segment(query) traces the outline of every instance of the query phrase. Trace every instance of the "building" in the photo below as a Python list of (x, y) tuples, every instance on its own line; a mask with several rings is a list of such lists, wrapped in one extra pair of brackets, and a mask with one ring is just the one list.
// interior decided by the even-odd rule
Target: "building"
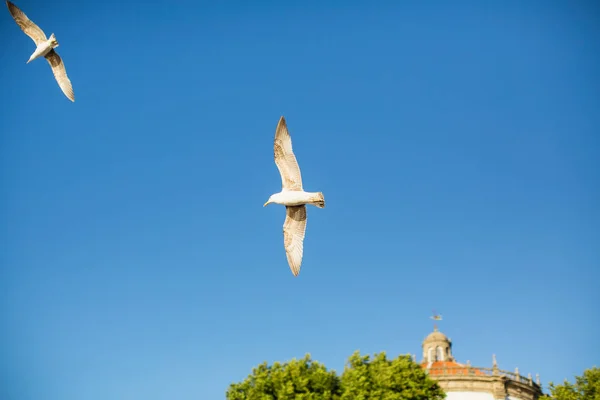
[(505, 371), (498, 368), (495, 356), (491, 368), (471, 366), (469, 362), (462, 364), (457, 362), (452, 353), (452, 341), (434, 326), (434, 331), (428, 335), (422, 343), (423, 357), (421, 365), (431, 377), (438, 381), (441, 388), (446, 392), (448, 400), (537, 400), (542, 394), (541, 386), (538, 375), (534, 383), (530, 374), (526, 377), (521, 376), (517, 368), (514, 372)]

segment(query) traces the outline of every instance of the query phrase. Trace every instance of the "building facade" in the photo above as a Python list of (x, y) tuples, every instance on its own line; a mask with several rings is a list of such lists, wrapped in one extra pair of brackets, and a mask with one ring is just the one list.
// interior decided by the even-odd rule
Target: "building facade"
[(538, 400), (542, 393), (539, 376), (533, 381), (530, 374), (526, 377), (521, 376), (517, 368), (514, 372), (505, 371), (498, 368), (496, 360), (494, 355), (491, 368), (471, 366), (469, 362), (462, 364), (457, 362), (452, 353), (452, 341), (435, 327), (433, 332), (428, 335), (422, 343), (423, 352), (421, 365), (433, 379), (437, 380), (439, 385), (447, 393), (447, 400)]

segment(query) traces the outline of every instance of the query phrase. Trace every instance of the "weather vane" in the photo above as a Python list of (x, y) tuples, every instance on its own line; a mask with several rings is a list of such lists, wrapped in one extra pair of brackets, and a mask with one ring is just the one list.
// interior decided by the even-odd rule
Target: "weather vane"
[[(435, 312), (437, 311), (433, 310), (433, 314), (430, 318), (435, 321), (441, 321), (442, 319), (442, 315)], [(434, 330), (437, 330), (437, 326), (434, 322)]]

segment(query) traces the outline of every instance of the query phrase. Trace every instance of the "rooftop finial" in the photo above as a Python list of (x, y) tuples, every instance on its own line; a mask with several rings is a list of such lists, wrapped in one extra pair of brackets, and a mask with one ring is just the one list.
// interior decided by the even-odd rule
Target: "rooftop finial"
[(540, 378), (539, 374), (536, 373), (536, 382), (538, 386), (541, 386)]
[(499, 371), (495, 354), (493, 354), (493, 362), (492, 371), (493, 375), (498, 375), (499, 373)]

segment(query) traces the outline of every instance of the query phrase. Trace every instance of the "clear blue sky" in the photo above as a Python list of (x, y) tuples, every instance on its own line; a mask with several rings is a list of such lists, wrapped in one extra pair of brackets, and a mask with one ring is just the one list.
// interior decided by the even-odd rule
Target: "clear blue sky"
[[(427, 2), (283, 1), (217, 2), (156, 0), (140, 8), (133, 3), (20, 0), (15, 3), (48, 34), (55, 32), (77, 99), (73, 104), (62, 95), (45, 59), (25, 64), (35, 47), (11, 19), (4, 4), (0, 13), (1, 62), (0, 119), (0, 263), (0, 398), (13, 400), (219, 399), (232, 381), (242, 380), (260, 361), (284, 361), (308, 353), (339, 372), (352, 351), (421, 354), (420, 343), (431, 330), (432, 308), (445, 315), (440, 328), (453, 339), (457, 360), (490, 367), (495, 352), (500, 368), (540, 374), (543, 383), (570, 378), (599, 362), (600, 165), (600, 9), (590, 1)], [(273, 158), (273, 136), (279, 116), (286, 116), (307, 191), (324, 191), (327, 208), (309, 208), (304, 261), (299, 278), (293, 278), (286, 261), (282, 235), (284, 207), (261, 205), (282, 186)]]

